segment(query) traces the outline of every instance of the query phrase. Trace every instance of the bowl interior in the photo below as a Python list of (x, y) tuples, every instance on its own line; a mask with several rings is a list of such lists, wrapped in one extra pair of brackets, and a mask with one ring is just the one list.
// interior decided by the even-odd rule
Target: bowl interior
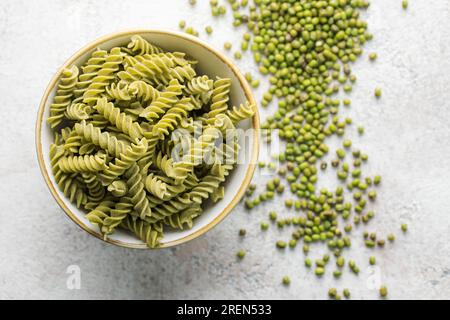
[[(81, 50), (65, 63), (63, 68), (73, 65), (81, 66), (96, 48), (109, 49), (115, 46), (123, 46), (127, 44), (133, 34), (137, 34), (168, 51), (182, 51), (199, 62), (196, 68), (197, 74), (205, 74), (211, 77), (229, 77), (232, 81), (230, 97), (231, 105), (238, 105), (248, 100), (254, 102), (250, 89), (239, 71), (211, 48), (191, 37), (175, 33), (155, 31), (134, 31), (114, 35), (101, 39)], [(164, 237), (161, 243), (161, 247), (167, 247), (187, 241), (201, 235), (223, 219), (240, 199), (252, 177), (258, 150), (258, 139), (256, 131), (248, 131), (244, 129), (257, 128), (259, 124), (258, 113), (253, 118), (241, 122), (238, 127), (244, 130), (245, 134), (241, 136), (240, 141), (239, 163), (227, 179), (225, 185), (225, 197), (216, 204), (207, 204), (202, 215), (196, 218), (192, 229), (182, 231), (166, 229)], [(52, 81), (41, 105), (38, 121), (38, 154), (41, 147), (40, 162), (41, 168), (52, 192), (57, 201), (71, 218), (84, 229), (97, 237), (101, 238), (98, 228), (92, 225), (85, 217), (85, 213), (72, 204), (57, 187), (51, 171), (49, 157), (49, 148), (53, 140), (53, 134), (46, 122), (56, 89), (57, 80), (60, 74), (61, 69)], [(107, 241), (121, 246), (137, 248), (146, 248), (144, 243), (128, 232), (118, 229)]]

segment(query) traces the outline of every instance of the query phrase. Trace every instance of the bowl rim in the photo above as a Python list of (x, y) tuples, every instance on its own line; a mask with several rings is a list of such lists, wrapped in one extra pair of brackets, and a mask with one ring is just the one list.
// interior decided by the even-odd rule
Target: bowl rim
[[(71, 57), (66, 60), (54, 75), (47, 86), (40, 103), (38, 111), (35, 129), (35, 142), (38, 161), (41, 173), (53, 197), (69, 218), (85, 231), (91, 235), (105, 242), (121, 247), (133, 249), (150, 249), (144, 243), (140, 244), (135, 244), (108, 238), (105, 239), (102, 234), (86, 226), (68, 207), (58, 193), (53, 183), (47, 170), (42, 150), (42, 128), (46, 103), (51, 93), (57, 84), (60, 77), (64, 69), (71, 65), (83, 55), (89, 51), (101, 45), (105, 42), (120, 37), (138, 35), (152, 34), (169, 35), (193, 42), (214, 54), (227, 65), (236, 77), (242, 88), (248, 101), (256, 105), (255, 99), (248, 83), (238, 68), (227, 56), (204, 41), (190, 35), (174, 31), (159, 29), (129, 29), (129, 30), (114, 32), (101, 37), (89, 43), (74, 53)], [(237, 192), (223, 210), (212, 219), (208, 224), (196, 231), (179, 239), (162, 244), (158, 249), (168, 248), (188, 242), (203, 235), (222, 221), (240, 201), (250, 183), (256, 168), (256, 164), (259, 154), (260, 143), (259, 139), (260, 121), (258, 108), (255, 108), (255, 113), (252, 119), (251, 123), (254, 130), (253, 139), (253, 148), (248, 166), (243, 180)]]

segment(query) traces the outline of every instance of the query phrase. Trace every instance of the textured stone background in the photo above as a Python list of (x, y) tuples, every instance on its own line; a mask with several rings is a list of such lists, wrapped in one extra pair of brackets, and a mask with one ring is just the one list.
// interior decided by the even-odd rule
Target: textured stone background
[[(366, 270), (369, 251), (359, 246), (362, 228), (354, 232), (354, 247), (348, 255), (357, 261), (362, 271), (359, 278), (347, 273), (339, 281), (333, 280), (330, 272), (320, 281), (303, 267), (303, 255), (300, 250), (277, 252), (274, 247), (274, 240), (287, 237), (290, 232), (281, 232), (273, 228), (263, 235), (259, 230), (259, 222), (266, 218), (269, 210), (276, 209), (282, 214), (282, 201), (273, 201), (249, 214), (240, 206), (220, 225), (203, 237), (174, 249), (159, 251), (133, 251), (106, 245), (83, 232), (67, 218), (53, 200), (41, 177), (35, 155), (34, 138), (35, 117), (41, 96), (53, 73), (70, 55), (88, 42), (104, 34), (135, 27), (177, 29), (178, 22), (182, 17), (201, 31), (206, 24), (216, 25), (209, 16), (207, 0), (200, 0), (196, 10), (191, 9), (185, 0), (72, 1), (66, 0), (0, 0), (0, 104), (1, 116), (0, 189), (1, 203), (0, 226), (0, 298), (106, 298), (144, 299), (183, 298), (325, 298), (328, 287), (350, 287), (354, 298), (377, 298), (377, 291), (373, 290), (371, 272)], [(368, 230), (377, 230), (381, 235), (394, 231), (398, 233), (398, 241), (386, 250), (377, 252), (380, 267), (376, 272), (389, 287), (391, 298), (450, 298), (450, 215), (448, 202), (450, 198), (450, 130), (448, 125), (450, 118), (450, 4), (448, 0), (411, 0), (409, 11), (402, 11), (400, 0), (379, 0), (374, 2), (365, 15), (376, 38), (367, 46), (367, 51), (377, 50), (379, 57), (378, 62), (370, 64), (365, 56), (354, 68), (359, 80), (351, 96), (353, 104), (348, 112), (356, 123), (365, 125), (367, 134), (362, 138), (354, 138), (355, 144), (371, 155), (367, 171), (382, 174), (384, 178), (375, 209), (378, 216)], [(206, 39), (220, 48), (225, 40), (239, 41), (242, 29), (234, 33), (227, 18), (217, 21), (214, 35)], [(82, 285), (80, 290), (67, 290), (66, 285), (66, 270), (71, 264), (81, 267)], [(239, 64), (243, 71), (255, 71), (254, 63), (246, 57)], [(234, 253), (241, 248), (249, 249), (247, 258), (239, 264)], [(238, 239), (237, 230), (244, 224), (250, 233), (244, 241)], [(373, 91), (377, 85), (383, 88), (383, 99), (375, 102)], [(291, 275), (292, 285), (287, 288), (280, 285), (281, 276)], [(404, 221), (411, 226), (406, 236), (400, 234), (399, 227)], [(255, 177), (255, 182), (263, 183), (267, 177)], [(319, 255), (320, 247), (310, 254), (313, 258)], [(329, 186), (325, 177), (319, 183)]]

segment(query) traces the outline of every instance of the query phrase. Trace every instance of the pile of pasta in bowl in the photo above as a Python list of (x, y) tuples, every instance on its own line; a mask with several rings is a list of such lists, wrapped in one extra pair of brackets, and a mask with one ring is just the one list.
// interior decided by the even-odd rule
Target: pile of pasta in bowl
[(236, 164), (239, 146), (237, 125), (240, 121), (254, 116), (255, 106), (248, 102), (235, 106), (230, 106), (231, 79), (196, 74), (196, 62), (180, 52), (166, 52), (136, 34), (127, 45), (106, 50), (96, 49), (82, 67), (72, 66), (63, 70), (47, 121), (54, 133), (55, 138), (50, 147), (50, 163), (55, 182), (66, 197), (78, 207), (86, 211), (86, 217), (92, 224), (97, 225), (105, 238), (112, 234), (117, 228), (127, 229), (152, 248), (159, 247), (165, 228), (180, 229), (192, 228), (195, 218), (202, 214), (202, 208), (207, 200), (217, 202), (223, 198), (225, 181)]

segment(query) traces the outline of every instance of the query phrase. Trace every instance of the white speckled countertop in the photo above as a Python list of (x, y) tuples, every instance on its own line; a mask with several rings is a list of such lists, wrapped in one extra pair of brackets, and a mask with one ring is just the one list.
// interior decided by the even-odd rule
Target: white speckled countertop
[[(220, 48), (226, 39), (238, 43), (242, 33), (233, 31), (229, 19), (211, 20), (207, 0), (199, 0), (195, 11), (183, 0), (130, 0), (126, 1), (86, 0), (0, 0), (0, 110), (2, 118), (0, 164), (0, 298), (127, 299), (265, 298), (282, 299), (324, 299), (329, 287), (351, 288), (353, 298), (368, 299), (379, 297), (372, 285), (375, 271), (388, 286), (390, 298), (404, 299), (415, 298), (450, 299), (450, 179), (450, 5), (448, 0), (411, 0), (407, 13), (401, 9), (401, 0), (375, 0), (365, 15), (376, 38), (367, 46), (367, 52), (376, 51), (379, 57), (374, 64), (362, 59), (353, 67), (359, 79), (351, 95), (352, 106), (348, 111), (355, 123), (365, 125), (366, 133), (363, 138), (354, 137), (354, 143), (370, 155), (368, 172), (380, 173), (384, 178), (375, 209), (377, 216), (368, 229), (383, 234), (395, 231), (399, 241), (376, 253), (379, 269), (366, 270), (369, 251), (358, 244), (363, 227), (354, 232), (355, 244), (349, 255), (361, 265), (361, 275), (357, 277), (347, 272), (340, 280), (334, 280), (330, 272), (320, 280), (303, 267), (303, 255), (300, 249), (280, 252), (273, 247), (276, 239), (286, 239), (290, 232), (281, 232), (274, 227), (264, 234), (259, 231), (259, 224), (272, 208), (282, 214), (282, 199), (275, 200), (248, 213), (239, 205), (223, 223), (203, 237), (176, 248), (157, 251), (134, 251), (108, 245), (88, 235), (67, 218), (52, 198), (41, 176), (36, 159), (34, 143), (34, 127), (40, 98), (54, 72), (74, 52), (99, 36), (123, 29), (140, 28), (163, 28), (177, 30), (178, 22), (182, 18), (201, 31), (208, 23), (214, 26), (213, 36), (203, 38)], [(81, 271), (81, 289), (67, 289), (67, 267), (77, 265)], [(242, 70), (256, 72), (254, 63), (248, 56), (238, 63)], [(235, 252), (242, 248), (249, 250), (243, 262), (236, 262)], [(372, 97), (375, 86), (383, 88), (383, 98), (378, 102)], [(288, 288), (279, 284), (283, 275), (289, 275), (293, 281)], [(248, 236), (243, 240), (238, 237), (239, 226), (247, 227)], [(398, 228), (404, 221), (411, 227), (406, 236)], [(255, 177), (254, 182), (263, 184), (267, 177)], [(320, 252), (318, 245), (310, 257), (315, 258)], [(325, 177), (320, 183), (327, 186)]]

